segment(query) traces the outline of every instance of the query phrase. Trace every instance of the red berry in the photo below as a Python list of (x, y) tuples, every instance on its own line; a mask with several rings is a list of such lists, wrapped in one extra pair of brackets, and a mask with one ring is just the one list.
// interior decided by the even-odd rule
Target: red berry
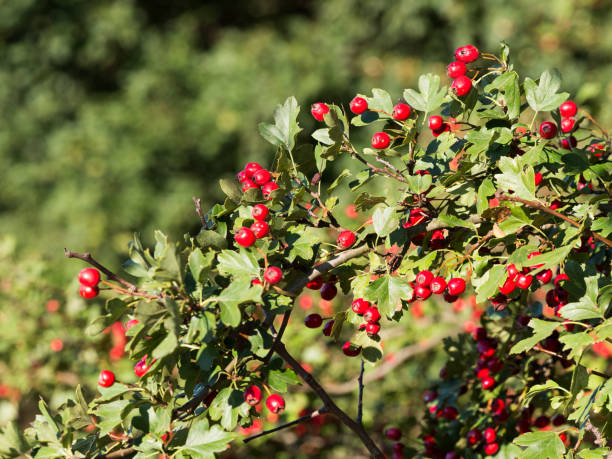
[(483, 378), (481, 383), (482, 387), (484, 390), (488, 390), (494, 387), (495, 385), (495, 380), (493, 377), (489, 376), (488, 376), (484, 378)]
[(405, 446), (404, 444), (400, 442), (397, 442), (393, 444), (393, 452), (401, 452), (404, 450)]
[(377, 335), (380, 329), (380, 325), (378, 323), (372, 322), (368, 322), (370, 323), (365, 324), (365, 330), (368, 335)]
[(325, 336), (330, 336), (333, 328), (334, 320), (330, 320), (328, 321), (327, 321), (322, 331)]
[(557, 286), (560, 282), (564, 281), (569, 280), (569, 278), (566, 273), (561, 273), (557, 275), (554, 280), (554, 285)]
[(369, 307), (364, 314), (363, 317), (366, 322), (378, 322), (381, 316), (380, 312), (379, 312), (378, 308), (374, 307)]
[(270, 199), (270, 195), (273, 191), (278, 189), (280, 187), (274, 182), (267, 182), (262, 188), (262, 192), (264, 199), (268, 200)]
[(322, 277), (318, 276), (317, 277), (310, 281), (306, 284), (306, 287), (313, 290), (318, 290), (322, 287), (323, 283)]
[(434, 277), (430, 270), (423, 270), (417, 274), (415, 282), (417, 283), (415, 284), (425, 287), (429, 287)]
[(256, 385), (251, 385), (246, 388), (244, 395), (244, 399), (247, 404), (253, 406), (258, 404), (261, 400), (262, 396), (262, 392), (260, 388)]
[(568, 139), (564, 138), (560, 140), (560, 145), (563, 149), (570, 150), (575, 147), (577, 146), (577, 142), (576, 138), (572, 135)]
[(542, 174), (540, 172), (536, 172), (534, 176), (534, 182), (537, 187), (541, 182), (543, 178)]
[(565, 423), (565, 417), (561, 414), (555, 414), (552, 419), (552, 424), (555, 426), (559, 426)]
[(465, 63), (461, 61), (455, 61), (450, 63), (447, 67), (447, 75), (451, 78), (456, 78), (460, 76), (465, 75), (467, 69)]
[(444, 459), (458, 459), (461, 457), (454, 451), (448, 451), (444, 457)]
[(458, 296), (456, 295), (451, 295), (448, 291), (448, 289), (444, 289), (446, 290), (443, 293), (443, 299), (448, 303), (454, 303), (458, 298)]
[(81, 285), (79, 289), (79, 294), (85, 299), (90, 299), (95, 297), (99, 294), (99, 290), (97, 286), (93, 286)]
[(559, 432), (559, 437), (564, 444), (566, 443), (567, 439), (567, 434), (564, 432), (560, 433)]
[(358, 298), (353, 301), (351, 306), (354, 313), (355, 313), (359, 315), (363, 315), (371, 305), (370, 302), (367, 301), (362, 298)]
[(549, 268), (545, 270), (536, 275), (536, 278), (543, 284), (549, 283), (552, 278), (552, 272)]
[(528, 289), (530, 286), (533, 280), (533, 276), (529, 275), (521, 274), (519, 274), (516, 279), (516, 286), (522, 289)]
[(93, 287), (97, 286), (100, 281), (100, 273), (97, 269), (93, 268), (85, 268), (81, 270), (78, 276), (78, 279), (81, 284), (86, 286)]
[(417, 298), (424, 300), (430, 297), (431, 295), (431, 290), (421, 285), (417, 285), (414, 290), (414, 293)]
[(400, 429), (398, 428), (390, 428), (385, 431), (385, 436), (389, 439), (395, 441), (397, 441), (401, 439), (402, 433)]
[(515, 282), (509, 277), (502, 286), (498, 287), (501, 294), (506, 296), (513, 292), (515, 290), (516, 286)]
[(406, 104), (402, 103), (399, 103), (394, 107), (393, 112), (393, 118), (400, 121), (406, 120), (410, 116), (411, 110), (410, 106)]
[(534, 426), (541, 428), (548, 426), (550, 423), (550, 419), (549, 417), (545, 415), (540, 415), (542, 416), (537, 417), (534, 422)]
[(508, 273), (508, 279), (510, 279), (514, 281), (518, 274), (518, 270), (515, 264), (511, 264), (507, 266), (506, 269)]
[(446, 123), (443, 123), (441, 127), (438, 129), (432, 130), (432, 134), (434, 137), (438, 137), (440, 135), (445, 132), (449, 132), (450, 130), (450, 125)]
[(269, 411), (275, 414), (279, 414), (283, 412), (285, 408), (285, 401), (282, 396), (277, 394), (273, 394), (268, 396), (266, 400), (266, 405)]
[(577, 105), (572, 101), (566, 101), (560, 105), (559, 109), (561, 117), (566, 118), (572, 117), (576, 115), (577, 111)]
[(458, 409), (453, 406), (445, 406), (442, 411), (442, 415), (445, 419), (449, 420), (453, 420), (457, 418), (458, 414)]
[(558, 209), (563, 206), (563, 204), (560, 200), (556, 199), (551, 202), (550, 209), (554, 210)]
[(540, 136), (545, 139), (550, 139), (554, 138), (557, 134), (557, 127), (555, 123), (547, 121), (540, 124), (539, 128)]
[(453, 80), (451, 85), (451, 89), (455, 92), (456, 95), (460, 97), (468, 94), (471, 89), (472, 85), (472, 81), (468, 76), (462, 75)]
[(443, 120), (441, 116), (435, 115), (434, 116), (430, 116), (428, 119), (428, 125), (429, 129), (434, 130), (440, 129), (441, 128), (443, 124)]
[(383, 149), (387, 148), (390, 144), (390, 139), (389, 135), (384, 132), (378, 132), (373, 135), (371, 142), (372, 147), (376, 149)]
[(560, 127), (561, 125), (561, 130), (563, 133), (567, 133), (571, 132), (574, 128), (575, 124), (575, 119), (573, 118), (564, 118), (561, 120)]
[(243, 181), (241, 185), (241, 190), (244, 192), (246, 192), (250, 189), (258, 189), (259, 187), (251, 180), (249, 179), (247, 179)]
[(455, 56), (457, 60), (466, 63), (472, 62), (476, 60), (479, 56), (479, 52), (477, 48), (472, 45), (468, 45), (457, 48), (455, 52)]
[(252, 224), (250, 228), (254, 235), (256, 239), (259, 239), (264, 237), (268, 235), (269, 233), (269, 224), (264, 221), (257, 221)]
[(326, 104), (322, 103), (316, 103), (311, 106), (311, 112), (313, 117), (318, 121), (323, 121), (324, 119), (324, 115), (328, 113), (329, 112), (329, 108)]
[(432, 279), (430, 286), (432, 293), (437, 294), (442, 294), (445, 289), (447, 285), (446, 282), (443, 277), (438, 276)]
[(263, 204), (256, 204), (253, 208), (251, 213), (253, 218), (256, 220), (261, 221), (267, 220), (269, 216), (269, 209)]
[(322, 322), (322, 317), (318, 314), (316, 313), (308, 315), (305, 319), (305, 323), (306, 327), (311, 328), (317, 328), (321, 326)]
[(128, 330), (139, 323), (139, 320), (137, 319), (132, 319), (128, 321), (125, 326), (126, 330)]
[(251, 179), (255, 173), (256, 172), (262, 169), (261, 165), (257, 163), (247, 163), (245, 166), (244, 171), (248, 179)]
[(244, 247), (251, 247), (254, 243), (256, 238), (252, 230), (246, 227), (241, 227), (235, 235), (234, 238), (237, 244)]
[(362, 348), (353, 346), (350, 341), (346, 341), (343, 346), (342, 348), (345, 355), (351, 357), (357, 356), (361, 351), (361, 349)]
[(280, 282), (282, 280), (283, 276), (281, 269), (275, 266), (270, 266), (265, 270), (264, 274), (264, 278), (268, 283), (272, 284), (276, 284)]
[(253, 174), (252, 179), (257, 185), (262, 186), (269, 182), (272, 178), (272, 177), (269, 171), (265, 169), (260, 169)]
[(496, 443), (489, 443), (484, 446), (484, 450), (485, 454), (492, 456), (496, 454), (497, 453), (499, 449), (499, 445)]
[(329, 301), (336, 297), (337, 293), (337, 289), (334, 283), (326, 282), (328, 283), (323, 284), (322, 288), (321, 289), (321, 298)]
[(356, 239), (355, 233), (349, 230), (345, 230), (340, 233), (337, 239), (337, 244), (341, 247), (339, 248), (345, 249), (349, 248), (355, 243)]
[(115, 381), (115, 377), (114, 373), (108, 370), (102, 370), (99, 375), (98, 381), (98, 385), (99, 385), (106, 388), (112, 386)]
[(351, 101), (350, 105), (350, 109), (353, 113), (358, 115), (364, 113), (368, 108), (368, 104), (366, 100), (364, 98), (360, 97), (356, 97)]
[(151, 366), (147, 365), (146, 360), (144, 359), (140, 361), (134, 366), (134, 372), (136, 376), (141, 377), (146, 374), (150, 367)]
[(454, 296), (458, 296), (462, 294), (466, 289), (466, 285), (465, 281), (461, 278), (451, 278), (447, 285), (447, 289), (450, 295)]
[(473, 446), (474, 445), (480, 442), (482, 438), (482, 433), (477, 429), (473, 429), (468, 432), (466, 437), (467, 439), (468, 444)]
[(249, 179), (247, 176), (245, 171), (243, 170), (236, 174), (236, 181), (242, 184), (245, 181)]
[(491, 443), (495, 441), (497, 437), (495, 429), (491, 428), (487, 428), (484, 432), (484, 438), (486, 443)]

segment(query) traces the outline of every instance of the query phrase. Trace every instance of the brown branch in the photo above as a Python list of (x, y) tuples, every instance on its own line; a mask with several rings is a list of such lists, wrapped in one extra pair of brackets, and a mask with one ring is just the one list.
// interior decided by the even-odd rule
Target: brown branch
[(105, 454), (104, 454), (97, 456), (97, 459), (110, 459), (126, 457), (134, 453), (135, 451), (134, 447), (130, 447), (121, 449)]
[(356, 421), (358, 424), (362, 425), (363, 407), (363, 396), (364, 384), (363, 380), (364, 376), (364, 362), (363, 357), (361, 360), (360, 371), (358, 379), (359, 390), (358, 397), (358, 407)]
[[(333, 228), (340, 229), (341, 227), (339, 223), (328, 208), (325, 205), (322, 201), (319, 193), (312, 191), (309, 187), (304, 186), (307, 192), (315, 199), (316, 199), (319, 205), (323, 210), (323, 214), (328, 217), (330, 224)], [(317, 219), (315, 214), (313, 213)]]
[(326, 407), (325, 406), (309, 414), (296, 419), (287, 423), (283, 424), (271, 429), (267, 430), (255, 435), (243, 439), (243, 442), (246, 443), (256, 439), (284, 429), (300, 423), (306, 421), (311, 420), (317, 417), (322, 414), (326, 411)]
[(129, 294), (138, 296), (142, 296), (153, 299), (153, 298), (162, 299), (163, 295), (152, 295), (126, 280), (117, 275), (102, 265), (91, 256), (89, 252), (81, 253), (73, 252), (65, 248), (65, 256), (69, 258), (76, 258), (82, 260), (95, 267), (106, 275), (110, 279), (127, 287)]
[(304, 381), (319, 397), (323, 402), (327, 410), (336, 417), (356, 434), (369, 451), (372, 457), (381, 459), (385, 457), (382, 452), (367, 433), (361, 424), (357, 422), (347, 415), (343, 410), (338, 407), (327, 392), (308, 371), (307, 371), (291, 356), (282, 342), (276, 342), (274, 346), (274, 350)]
[(205, 217), (201, 207), (201, 201), (198, 197), (197, 199), (194, 195), (192, 198), (194, 202), (196, 211), (199, 216), (201, 222), (203, 227), (206, 228), (207, 226), (205, 219)]
[[(557, 217), (565, 221), (573, 226), (577, 228), (581, 227), (580, 223), (540, 203), (533, 201), (527, 200), (520, 198), (506, 195), (500, 192), (496, 193), (496, 197), (501, 200), (517, 202), (521, 203), (529, 207), (535, 208)], [(594, 238), (599, 240), (612, 248), (612, 241), (594, 232), (587, 227), (586, 227), (592, 234)]]
[[(560, 359), (569, 361), (576, 366), (576, 362), (572, 359), (568, 359), (564, 356), (553, 351), (544, 348), (537, 344), (533, 349), (537, 351), (542, 352)], [(610, 376), (602, 372), (585, 367), (585, 368), (589, 374), (593, 374), (602, 378), (606, 379), (610, 379)]]

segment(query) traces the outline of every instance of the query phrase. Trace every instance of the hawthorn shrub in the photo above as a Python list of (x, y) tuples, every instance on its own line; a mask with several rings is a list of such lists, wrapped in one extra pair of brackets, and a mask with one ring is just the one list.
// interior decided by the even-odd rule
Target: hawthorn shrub
[[(101, 367), (98, 395), (89, 401), (78, 386), (75, 397), (52, 413), (43, 400), (34, 424), (22, 434), (12, 424), (2, 432), (3, 454), (14, 457), (25, 452), (34, 457), (143, 457), (210, 458), (241, 438), (245, 442), (288, 428), (331, 418), (355, 435), (372, 457), (470, 458), (488, 456), (529, 458), (610, 457), (612, 394), (608, 348), (612, 338), (610, 263), (612, 222), (610, 214), (610, 137), (604, 128), (560, 91), (558, 72), (544, 72), (538, 80), (520, 79), (510, 63), (508, 46), (502, 44), (499, 56), (483, 53), (470, 45), (458, 48), (447, 72), (453, 79), (447, 88), (437, 74), (420, 76), (418, 90), (406, 89), (397, 103), (383, 89), (357, 95), (349, 105), (352, 115), (337, 104), (315, 103), (310, 112), (323, 126), (311, 134), (317, 144), (297, 144), (299, 106), (293, 97), (275, 109), (273, 124), (260, 124), (260, 132), (276, 149), (270, 170), (251, 162), (231, 180), (219, 181), (227, 199), (205, 213), (194, 198), (203, 229), (177, 245), (157, 231), (155, 248), (147, 249), (135, 235), (124, 270), (139, 281), (136, 285), (100, 263), (88, 253), (66, 252), (67, 257), (85, 261), (92, 269), (78, 274), (83, 298), (107, 297), (105, 313), (89, 326), (101, 331), (120, 321), (126, 328), (125, 351), (133, 362), (138, 384), (130, 384)], [(419, 439), (404, 437), (398, 419), (386, 419), (383, 436), (364, 423), (363, 397), (368, 388), (368, 373), (381, 370), (384, 351), (381, 336), (421, 301), (435, 298), (451, 307), (473, 292), (475, 306), (485, 305), (478, 327), (443, 341), (447, 359), (437, 384), (423, 395), (426, 406)], [(304, 327), (321, 329), (320, 341), (336, 342), (336, 352), (360, 361), (355, 388), (359, 400), (354, 410), (342, 409), (306, 365), (285, 344), (297, 296), (305, 289), (316, 291), (327, 301), (342, 293), (352, 299), (325, 317), (315, 312), (306, 317)], [(319, 408), (262, 432), (260, 413), (282, 414), (292, 402), (282, 395), (292, 385), (301, 383), (321, 400)], [(340, 190), (350, 194), (355, 210), (370, 215), (359, 228), (342, 228), (336, 216)], [(322, 187), (322, 176), (333, 172), (334, 159), (352, 157), (362, 170), (336, 173), (330, 186)], [(351, 142), (351, 129), (372, 128), (372, 146), (358, 148)], [(308, 177), (295, 159), (314, 155), (318, 171)], [(383, 182), (398, 192), (377, 193)]]

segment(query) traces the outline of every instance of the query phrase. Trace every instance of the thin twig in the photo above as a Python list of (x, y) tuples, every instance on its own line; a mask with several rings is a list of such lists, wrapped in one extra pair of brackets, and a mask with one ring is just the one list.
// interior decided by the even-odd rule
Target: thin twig
[[(566, 360), (576, 365), (576, 363), (573, 359), (568, 359), (564, 356), (553, 351), (544, 348), (537, 344), (533, 349), (537, 351), (545, 353), (563, 360)], [(585, 367), (589, 374), (593, 374), (602, 378), (607, 379), (611, 377), (604, 373)]]
[(309, 414), (296, 419), (287, 423), (283, 424), (271, 429), (267, 430), (255, 435), (250, 436), (242, 440), (246, 443), (261, 437), (287, 428), (305, 421), (311, 420), (317, 417), (326, 411), (325, 405), (323, 407)]
[(201, 207), (201, 201), (198, 197), (197, 199), (194, 195), (192, 198), (194, 202), (196, 211), (199, 216), (200, 220), (201, 220), (202, 226), (206, 228), (207, 226), (204, 214)]
[(358, 379), (359, 388), (358, 403), (358, 407), (356, 421), (358, 424), (362, 425), (363, 407), (363, 396), (364, 384), (363, 380), (364, 374), (364, 361), (365, 360), (361, 359), (360, 373)]

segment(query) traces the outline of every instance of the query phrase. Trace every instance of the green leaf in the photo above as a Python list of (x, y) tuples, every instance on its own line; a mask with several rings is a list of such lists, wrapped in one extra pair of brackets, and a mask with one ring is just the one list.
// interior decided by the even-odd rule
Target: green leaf
[(561, 78), (558, 71), (553, 70), (552, 74), (547, 71), (543, 72), (540, 77), (537, 86), (534, 81), (529, 78), (525, 78), (524, 85), (527, 102), (533, 110), (537, 112), (542, 111), (549, 111), (557, 109), (568, 97), (569, 93), (556, 93), (561, 84)]
[(343, 179), (351, 175), (351, 173), (349, 169), (344, 169), (336, 178), (328, 188), (328, 192), (332, 191), (339, 186)]
[(606, 457), (610, 451), (609, 448), (602, 447), (598, 448), (589, 450), (585, 449), (582, 450), (577, 453), (578, 457), (582, 459), (602, 459)]
[(405, 281), (397, 277), (386, 276), (382, 276), (367, 286), (365, 292), (365, 296), (367, 300), (377, 303), (381, 314), (388, 316), (392, 316), (401, 299), (409, 299), (412, 295), (412, 287)]
[(96, 405), (113, 400), (114, 399), (129, 392), (134, 391), (134, 389), (120, 382), (116, 382), (109, 387), (105, 388), (106, 387), (97, 386), (100, 393), (100, 396), (91, 401), (92, 405)]
[(557, 266), (567, 258), (572, 249), (571, 245), (567, 245), (536, 256), (528, 260), (526, 255), (524, 260), (519, 262), (523, 268), (542, 264), (543, 266), (537, 269), (541, 270), (553, 268)]
[(389, 234), (399, 226), (399, 219), (397, 215), (395, 207), (379, 207), (374, 212), (372, 216), (373, 227), (377, 235), (381, 237), (387, 236)]
[(287, 385), (295, 385), (300, 383), (300, 381), (293, 370), (289, 369), (285, 369), (283, 370), (271, 370), (268, 375), (268, 384), (272, 390), (283, 393), (287, 391)]
[(228, 325), (234, 327), (239, 326), (241, 319), (241, 312), (238, 305), (247, 302), (261, 302), (262, 287), (259, 285), (251, 285), (250, 278), (241, 278), (234, 281), (216, 297), (220, 307), (220, 317), (223, 322)]
[(355, 200), (355, 209), (358, 211), (364, 211), (368, 210), (373, 207), (374, 207), (378, 204), (386, 202), (386, 197), (373, 196), (366, 192), (362, 192)]
[(532, 386), (522, 402), (522, 406), (527, 406), (533, 398), (541, 394), (550, 390), (558, 390), (567, 393), (569, 396), (569, 391), (566, 389), (560, 386), (553, 380), (548, 380), (545, 384), (541, 384)]
[(180, 448), (180, 451), (184, 451), (191, 454), (194, 458), (210, 459), (214, 459), (216, 453), (222, 452), (227, 449), (228, 443), (239, 437), (239, 434), (232, 432), (226, 432), (217, 425), (214, 425), (209, 429), (208, 421), (204, 418), (200, 417), (190, 428), (184, 447)]
[(445, 85), (440, 89), (440, 77), (437, 75), (428, 74), (426, 75), (421, 75), (418, 82), (419, 92), (417, 92), (412, 89), (406, 89), (403, 94), (404, 98), (410, 106), (417, 110), (430, 113), (440, 107), (446, 95), (447, 91)]
[(240, 251), (224, 250), (217, 255), (218, 269), (221, 274), (228, 274), (234, 276), (235, 278), (246, 277), (250, 280), (259, 275), (260, 269), (259, 265), (254, 255), (245, 249), (240, 249)]
[(538, 431), (523, 434), (515, 438), (513, 443), (528, 448), (519, 455), (520, 459), (544, 459), (561, 458), (565, 451), (565, 447), (562, 441), (556, 432), (550, 431)]
[(562, 307), (559, 311), (562, 317), (571, 320), (582, 320), (598, 318), (604, 319), (603, 313), (588, 295), (584, 295), (578, 302), (570, 303)]
[(167, 330), (167, 333), (163, 340), (160, 342), (152, 352), (153, 358), (160, 359), (174, 352), (174, 351), (178, 346), (178, 340), (176, 335), (173, 330)]
[(591, 229), (599, 234), (604, 237), (608, 237), (612, 232), (612, 214), (607, 217), (603, 217), (595, 219), (591, 225)]
[(406, 176), (408, 183), (409, 189), (412, 193), (419, 194), (426, 192), (430, 187), (432, 183), (432, 178), (430, 174), (425, 174), (423, 175)]
[(16, 422), (10, 422), (0, 430), (0, 457), (15, 458), (25, 453), (30, 447), (30, 446), (26, 438), (18, 427)]
[(189, 256), (188, 261), (189, 268), (191, 273), (193, 277), (197, 282), (201, 280), (201, 275), (205, 272), (206, 268), (210, 267), (214, 259), (214, 252), (208, 251), (204, 256), (200, 248), (196, 248)]
[(478, 189), (476, 205), (477, 205), (477, 213), (480, 215), (489, 208), (489, 202), (488, 197), (494, 195), (496, 190), (491, 180), (487, 178), (481, 183)]
[(288, 229), (285, 236), (285, 240), (288, 245), (285, 251), (285, 255), (288, 261), (293, 262), (298, 256), (304, 260), (310, 260), (314, 255), (314, 251), (321, 241), (325, 239), (325, 230), (317, 228), (307, 227), (303, 225), (298, 225)]
[(364, 332), (359, 332), (351, 338), (351, 343), (355, 346), (361, 347), (361, 354), (364, 359), (370, 362), (375, 362), (381, 359), (383, 355), (383, 349), (380, 342), (380, 338), (371, 337)]
[[(212, 230), (202, 229), (196, 237), (198, 244), (203, 248), (212, 248), (216, 250), (221, 250), (226, 249), (228, 245), (226, 239), (220, 234)], [(212, 258), (210, 261), (212, 262)]]
[(509, 119), (512, 120), (518, 118), (520, 114), (521, 103), (520, 100), (520, 95), (519, 78), (517, 72), (509, 72), (510, 78), (504, 82), (503, 89), (507, 108), (508, 108), (507, 114)]
[(297, 121), (297, 117), (299, 113), (300, 108), (295, 97), (292, 96), (286, 99), (285, 103), (277, 106), (274, 112), (274, 116), (275, 124), (260, 123), (259, 130), (262, 137), (276, 147), (284, 146), (288, 151), (292, 151), (295, 145), (295, 137), (301, 130)]
[(502, 157), (498, 164), (501, 174), (496, 174), (495, 177), (498, 187), (507, 192), (514, 191), (515, 195), (521, 198), (529, 200), (535, 200), (535, 186), (534, 171), (531, 166), (524, 168), (521, 165), (519, 158)]
[(394, 105), (390, 96), (387, 91), (378, 88), (374, 88), (372, 91), (373, 97), (367, 97), (368, 105), (368, 109), (373, 110), (380, 110), (388, 114), (392, 114)]
[(530, 337), (522, 340), (515, 344), (510, 350), (510, 354), (517, 354), (531, 349), (540, 341), (551, 335), (552, 333), (560, 324), (559, 322), (554, 322), (537, 319), (531, 319), (528, 325), (534, 330), (534, 334)]
[(219, 183), (222, 190), (228, 197), (232, 201), (237, 204), (240, 203), (242, 197), (242, 193), (235, 180), (228, 179), (224, 178), (219, 180)]
[(463, 219), (461, 219), (452, 215), (446, 214), (440, 214), (437, 219), (441, 222), (448, 227), (462, 227), (474, 229), (476, 228), (473, 222)]
[(475, 287), (477, 293), (476, 302), (480, 303), (494, 296), (498, 292), (498, 288), (504, 280), (507, 272), (505, 266), (497, 264), (490, 269), (486, 271), (482, 277), (472, 279), (472, 283)]
[(579, 357), (582, 353), (585, 347), (590, 345), (594, 343), (594, 338), (588, 334), (583, 332), (578, 333), (569, 333), (564, 335), (559, 338), (559, 341), (565, 345), (564, 350), (570, 351), (567, 357), (569, 359), (574, 359)]

